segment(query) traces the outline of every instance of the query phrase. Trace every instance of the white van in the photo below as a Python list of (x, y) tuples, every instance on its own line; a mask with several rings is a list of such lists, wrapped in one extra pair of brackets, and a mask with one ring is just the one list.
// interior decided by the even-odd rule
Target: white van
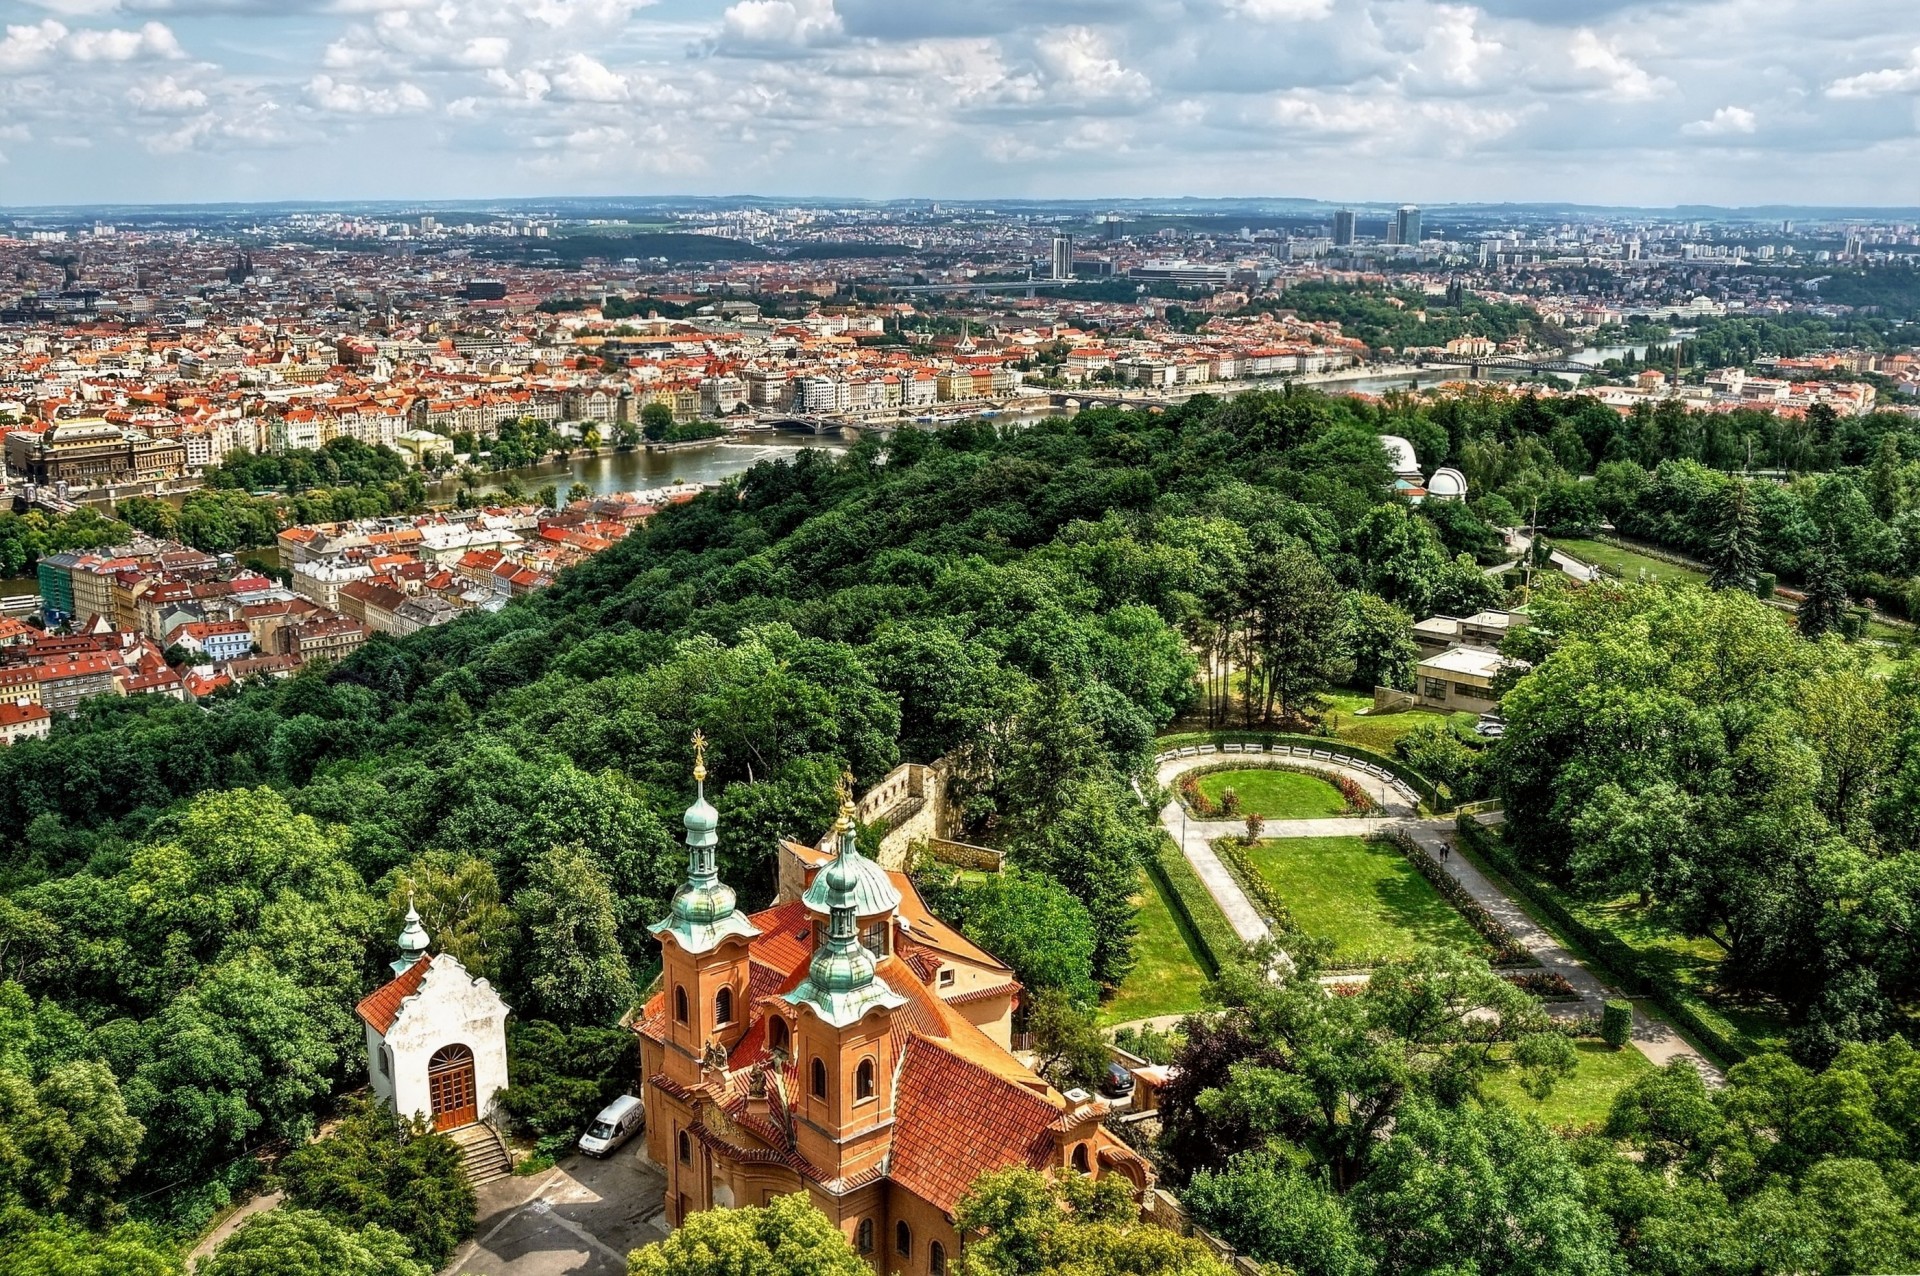
[(590, 1155), (602, 1158), (610, 1154), (640, 1130), (644, 1122), (644, 1111), (639, 1099), (631, 1095), (624, 1095), (614, 1100), (595, 1117), (589, 1128), (577, 1141), (580, 1149)]

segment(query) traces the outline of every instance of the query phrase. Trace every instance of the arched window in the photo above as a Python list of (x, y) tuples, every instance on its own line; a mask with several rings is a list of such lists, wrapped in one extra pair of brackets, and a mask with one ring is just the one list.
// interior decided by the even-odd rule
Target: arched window
[(790, 1049), (790, 1031), (784, 1018), (773, 1014), (768, 1021), (768, 1044), (770, 1049), (785, 1052)]
[(938, 1241), (930, 1243), (929, 1258), (929, 1266), (930, 1276), (947, 1276), (947, 1265), (946, 1252), (942, 1243)]
[(910, 1255), (912, 1240), (910, 1228), (905, 1220), (897, 1221), (895, 1238), (897, 1254), (904, 1257)]
[(814, 1096), (823, 1099), (828, 1096), (826, 1066), (821, 1058), (815, 1057), (811, 1064), (811, 1091)]
[(731, 988), (723, 987), (716, 992), (714, 1008), (716, 1026), (722, 1026), (730, 1024), (733, 1020), (733, 994)]
[(872, 1099), (875, 1093), (875, 1063), (870, 1057), (861, 1060), (856, 1071), (856, 1087), (855, 1097), (856, 1101)]
[(684, 987), (676, 985), (674, 991), (674, 1016), (677, 1023), (686, 1024), (689, 1020), (688, 998)]
[(1082, 1143), (1075, 1146), (1072, 1156), (1073, 1168), (1082, 1173), (1089, 1173), (1090, 1165), (1087, 1144)]
[(683, 1164), (692, 1164), (690, 1135), (686, 1131), (682, 1131), (678, 1134), (677, 1147), (679, 1161)]
[(868, 1254), (874, 1251), (874, 1225), (872, 1219), (862, 1219), (856, 1230), (856, 1249), (863, 1254)]

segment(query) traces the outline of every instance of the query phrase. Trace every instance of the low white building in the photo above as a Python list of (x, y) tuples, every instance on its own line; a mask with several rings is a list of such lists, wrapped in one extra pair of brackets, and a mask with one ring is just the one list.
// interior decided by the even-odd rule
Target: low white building
[(426, 952), (430, 940), (411, 905), (399, 941), (402, 956), (392, 964), (397, 977), (362, 1000), (356, 1008), (365, 1028), (371, 1089), (375, 1096), (402, 1117), (430, 1118), (435, 1128), (444, 1131), (470, 1125), (493, 1114), (499, 1092), (509, 1085), (505, 1025), (510, 1010), (486, 980), (472, 977), (455, 957)]

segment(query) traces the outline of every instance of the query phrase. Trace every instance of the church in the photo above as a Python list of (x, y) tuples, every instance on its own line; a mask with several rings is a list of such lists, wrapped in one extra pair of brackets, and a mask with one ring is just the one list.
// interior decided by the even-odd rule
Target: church
[(1149, 1165), (1102, 1126), (1108, 1105), (1078, 1089), (1061, 1094), (1012, 1055), (1011, 1018), (1020, 988), (1007, 968), (932, 915), (909, 879), (866, 858), (857, 847), (851, 800), (820, 847), (784, 844), (780, 896), (769, 910), (745, 915), (716, 870), (717, 813), (704, 797), (705, 768), (696, 744), (697, 799), (685, 815), (689, 875), (654, 931), (663, 948), (662, 982), (636, 1022), (649, 1155), (667, 1174), (666, 1213), (673, 1226), (703, 1208), (753, 1205), (804, 1189), (880, 1273), (945, 1276), (960, 1249), (952, 1211), (976, 1176), (1006, 1167), (1123, 1176), (1139, 1194), (1151, 1187)]

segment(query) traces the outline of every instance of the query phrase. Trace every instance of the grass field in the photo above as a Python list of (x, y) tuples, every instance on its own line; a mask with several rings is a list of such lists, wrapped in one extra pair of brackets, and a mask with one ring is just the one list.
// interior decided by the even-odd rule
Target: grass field
[(1100, 1012), (1103, 1023), (1111, 1024), (1164, 1015), (1185, 1013), (1202, 1008), (1201, 992), (1208, 978), (1180, 922), (1149, 878), (1143, 872), (1136, 901), (1135, 968)]
[(1335, 739), (1391, 755), (1395, 741), (1416, 728), (1433, 721), (1453, 721), (1471, 728), (1476, 716), (1469, 713), (1444, 713), (1421, 709), (1410, 709), (1376, 716), (1360, 711), (1372, 709), (1372, 693), (1339, 690), (1323, 694), (1333, 718)]
[(1410, 956), (1418, 947), (1436, 945), (1475, 949), (1485, 947), (1475, 932), (1396, 849), (1384, 844), (1367, 842), (1358, 837), (1264, 839), (1247, 856), (1255, 869), (1278, 893), (1304, 931), (1333, 941), (1335, 963)]
[(1615, 1095), (1640, 1076), (1652, 1071), (1653, 1066), (1640, 1051), (1629, 1046), (1616, 1050), (1596, 1040), (1575, 1041), (1578, 1061), (1576, 1073), (1559, 1081), (1545, 1100), (1537, 1100), (1525, 1092), (1516, 1073), (1504, 1070), (1494, 1072), (1481, 1084), (1484, 1098), (1501, 1101), (1521, 1112), (1536, 1115), (1555, 1128), (1581, 1130), (1604, 1124)]
[(1601, 542), (1582, 539), (1549, 538), (1554, 546), (1580, 560), (1600, 567), (1610, 573), (1629, 581), (1641, 580), (1642, 576), (1653, 581), (1677, 581), (1701, 583), (1706, 579), (1705, 573)]
[(1196, 777), (1195, 783), (1202, 793), (1217, 804), (1225, 790), (1232, 788), (1239, 800), (1241, 814), (1257, 814), (1266, 819), (1294, 819), (1339, 816), (1347, 811), (1345, 800), (1334, 785), (1315, 776), (1276, 768), (1252, 768), (1239, 770), (1212, 772)]

